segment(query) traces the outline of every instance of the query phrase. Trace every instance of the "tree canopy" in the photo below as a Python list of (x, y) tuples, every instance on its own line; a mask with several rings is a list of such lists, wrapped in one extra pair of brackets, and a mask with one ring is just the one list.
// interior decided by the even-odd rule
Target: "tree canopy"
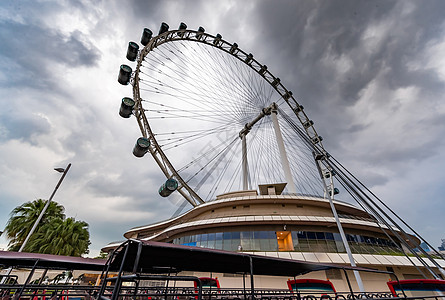
[[(64, 207), (56, 202), (52, 201), (49, 205), (36, 230), (28, 241), (23, 251), (28, 252), (63, 255), (76, 256), (89, 253), (88, 249), (90, 242), (89, 237), (88, 224), (83, 221), (77, 221), (73, 218), (66, 218), (64, 212)], [(9, 251), (18, 251), (35, 222), (45, 206), (46, 200), (38, 199), (31, 202), (27, 202), (13, 209), (11, 213), (4, 232), (9, 240)]]

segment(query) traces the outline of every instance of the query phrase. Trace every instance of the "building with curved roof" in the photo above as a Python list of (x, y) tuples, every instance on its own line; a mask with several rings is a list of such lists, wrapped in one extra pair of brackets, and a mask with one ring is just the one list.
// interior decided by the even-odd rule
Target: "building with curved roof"
[[(255, 190), (233, 192), (217, 196), (215, 200), (202, 204), (175, 218), (152, 224), (132, 228), (123, 234), (127, 238), (167, 242), (177, 244), (216, 249), (247, 252), (261, 255), (288, 258), (297, 260), (348, 265), (349, 260), (332, 212), (328, 199), (311, 196), (282, 194), (285, 184), (259, 185), (259, 193)], [(376, 219), (360, 208), (345, 202), (335, 200), (334, 204), (354, 258), (357, 265), (387, 271), (394, 271), (399, 279), (421, 278), (420, 269), (425, 269), (420, 261), (413, 257), (406, 257), (402, 250), (404, 246), (397, 243), (395, 238), (385, 225), (379, 223)], [(390, 278), (385, 274), (361, 274), (366, 290), (387, 290), (386, 283)], [(330, 279), (339, 291), (347, 289), (344, 276), (339, 270), (317, 272), (305, 276), (320, 279)], [(257, 278), (260, 286), (285, 288), (287, 279)], [(223, 287), (227, 281), (231, 285), (236, 284), (232, 275), (218, 274)], [(441, 266), (445, 266), (444, 260), (437, 260)], [(104, 250), (110, 249), (114, 246), (110, 244)], [(413, 237), (419, 243), (415, 247), (421, 242)]]

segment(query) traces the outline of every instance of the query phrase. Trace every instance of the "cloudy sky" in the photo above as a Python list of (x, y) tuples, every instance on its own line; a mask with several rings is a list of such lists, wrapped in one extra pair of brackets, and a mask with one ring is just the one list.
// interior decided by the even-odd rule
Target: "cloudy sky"
[[(161, 22), (166, 22), (174, 29), (183, 21), (192, 29), (202, 26), (210, 33), (221, 33), (228, 42), (236, 42), (244, 50), (252, 53), (271, 70), (305, 107), (306, 113), (315, 121), (317, 130), (323, 136), (325, 148), (347, 167), (432, 244), (437, 246), (445, 235), (445, 186), (443, 172), (445, 168), (445, 37), (445, 1), (338, 1), (232, 0), (210, 1), (17, 1), (3, 0), (0, 4), (0, 97), (2, 105), (0, 112), (0, 231), (5, 227), (11, 209), (27, 201), (49, 197), (60, 176), (53, 168), (73, 164), (55, 199), (65, 206), (67, 215), (89, 223), (92, 243), (90, 249), (93, 256), (108, 242), (122, 240), (122, 233), (132, 227), (150, 223), (171, 217), (178, 205), (157, 195), (161, 173), (151, 157), (136, 160), (131, 152), (135, 140), (140, 134), (136, 121), (123, 119), (118, 115), (121, 98), (129, 94), (129, 87), (120, 86), (116, 80), (119, 67), (124, 61), (128, 41), (139, 41), (144, 26), (156, 32)], [(0, 237), (1, 248), (8, 242)]]

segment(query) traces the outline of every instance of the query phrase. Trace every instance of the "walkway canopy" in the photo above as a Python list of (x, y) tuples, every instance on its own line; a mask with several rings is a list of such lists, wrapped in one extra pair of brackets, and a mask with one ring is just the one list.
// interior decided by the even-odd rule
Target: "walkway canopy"
[(18, 252), (0, 251), (0, 266), (6, 267), (23, 268), (37, 268), (52, 269), (75, 270), (79, 270), (102, 271), (104, 267), (106, 260), (100, 259), (85, 258), (79, 257), (65, 256), (45, 254)]
[(118, 270), (122, 267), (123, 271), (138, 273), (161, 273), (185, 271), (189, 271), (223, 273), (244, 273), (256, 275), (289, 276), (296, 276), (315, 271), (331, 269), (342, 269), (388, 273), (366, 268), (350, 267), (331, 264), (323, 264), (273, 257), (268, 257), (244, 253), (226, 251), (179, 245), (167, 243), (148, 241), (135, 240), (131, 239), (120, 245), (116, 250), (114, 255), (111, 259), (110, 265), (110, 270)]

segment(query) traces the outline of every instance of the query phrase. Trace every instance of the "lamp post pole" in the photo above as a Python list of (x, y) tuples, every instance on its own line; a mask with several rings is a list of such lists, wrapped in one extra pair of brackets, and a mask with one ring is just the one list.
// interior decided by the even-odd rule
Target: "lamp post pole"
[(67, 167), (65, 169), (59, 168), (54, 169), (59, 172), (63, 172), (63, 174), (60, 179), (50, 197), (46, 203), (38, 218), (35, 222), (33, 226), (25, 239), (18, 252), (22, 252), (28, 241), (30, 237), (34, 232), (37, 226), (41, 220), (54, 196), (56, 192), (61, 184), (68, 171), (71, 166), (70, 162)]
[[(46, 211), (50, 204), (55, 194), (71, 166), (70, 162), (67, 167), (65, 169), (61, 168), (55, 168), (54, 170), (59, 171), (57, 172), (63, 173), (56, 186), (50, 197), (39, 215), (33, 226), (27, 235), (23, 243), (18, 251), (18, 252), (22, 252), (26, 245), (29, 239), (34, 232)], [(6, 281), (7, 277), (11, 272), (13, 267), (9, 267), (5, 275), (7, 275), (2, 279), (1, 284), (2, 284)]]

